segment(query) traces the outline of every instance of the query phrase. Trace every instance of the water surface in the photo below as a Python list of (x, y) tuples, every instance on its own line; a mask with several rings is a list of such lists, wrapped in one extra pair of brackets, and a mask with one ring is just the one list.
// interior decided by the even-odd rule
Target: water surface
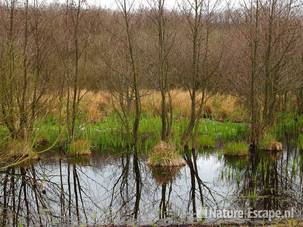
[[(12, 224), (21, 223), (29, 225), (69, 223), (108, 224), (147, 224), (209, 222), (223, 222), (218, 218), (209, 218), (203, 219), (205, 207), (232, 210), (238, 209), (279, 210), (283, 211), (293, 208), (297, 211), (302, 210), (302, 178), (303, 174), (302, 153), (297, 150), (293, 150), (280, 153), (270, 153), (262, 152), (243, 159), (225, 157), (218, 152), (190, 155), (185, 156), (188, 164), (182, 168), (166, 169), (152, 169), (146, 165), (146, 159), (132, 154), (116, 155), (94, 155), (88, 158), (75, 159), (71, 160), (57, 156), (47, 155), (38, 162), (8, 170), (1, 174), (1, 200), (2, 224)], [(232, 220), (242, 222), (245, 220)]]

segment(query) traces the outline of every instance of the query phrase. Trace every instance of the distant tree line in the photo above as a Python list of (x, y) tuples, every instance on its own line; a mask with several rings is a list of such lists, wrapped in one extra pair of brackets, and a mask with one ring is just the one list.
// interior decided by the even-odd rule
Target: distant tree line
[(125, 134), (133, 139), (133, 143), (137, 145), (141, 113), (141, 98), (150, 88), (161, 92), (161, 109), (160, 113), (162, 125), (161, 140), (170, 141), (173, 115), (171, 90), (177, 88), (187, 90), (191, 101), (191, 113), (182, 137), (182, 143), (186, 146), (195, 135), (197, 126), (202, 118), (206, 100), (215, 93), (238, 95), (249, 111), (249, 122), (251, 126), (250, 142), (255, 145), (268, 127), (275, 123), (276, 112), (294, 111), (303, 114), (303, 57), (302, 2), (295, 0), (244, 0), (235, 8), (218, 0), (179, 0), (175, 9), (166, 9), (166, 0), (146, 0), (149, 6), (145, 8), (134, 8), (135, 0), (117, 0), (118, 11), (92, 7), (83, 1), (67, 0), (65, 4), (47, 4), (40, 0), (27, 1), (7, 0), (0, 3), (0, 97), (1, 121), (8, 129), (13, 139), (28, 139), (31, 135), (35, 121), (47, 115), (49, 104), (59, 97), (61, 101), (58, 105), (58, 109), (62, 109), (62, 120), (67, 127), (70, 141), (74, 140), (76, 123), (80, 102), (86, 90), (98, 91), (105, 90), (109, 91), (118, 104), (115, 108), (125, 129)]

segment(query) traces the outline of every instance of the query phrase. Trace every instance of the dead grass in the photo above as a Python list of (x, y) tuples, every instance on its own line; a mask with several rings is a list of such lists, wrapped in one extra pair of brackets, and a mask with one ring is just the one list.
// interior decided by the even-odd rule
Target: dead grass
[(7, 149), (8, 153), (12, 156), (22, 156), (20, 155), (26, 156), (31, 154), (32, 153), (33, 153), (32, 147), (30, 143), (26, 141), (18, 140), (10, 140), (7, 145)]
[[(239, 98), (229, 95), (221, 95), (217, 94), (209, 98), (204, 109), (207, 115), (217, 120), (225, 120), (227, 119), (238, 122), (243, 121), (247, 118), (247, 114)], [(96, 122), (102, 120), (114, 110), (113, 105), (118, 106), (118, 102), (112, 99), (112, 97), (110, 93), (106, 91), (94, 92), (85, 90), (81, 92), (85, 94), (80, 104), (80, 112), (87, 122)], [(176, 89), (171, 91), (173, 110), (175, 114), (184, 117), (190, 116), (190, 109), (191, 105), (189, 93), (187, 91), (180, 89)], [(161, 105), (161, 95), (159, 91), (151, 90), (141, 90), (142, 99), (141, 97), (142, 111), (147, 112), (157, 115), (160, 113)], [(52, 108), (53, 115), (58, 115), (56, 108)], [(53, 105), (57, 107), (58, 100), (54, 100)]]
[(2, 152), (0, 152), (0, 170), (3, 170), (8, 168), (14, 166), (18, 165), (22, 163), (28, 162), (39, 159), (39, 155), (35, 152), (33, 151), (31, 143), (25, 140), (9, 140), (2, 144), (1, 147)]
[(90, 141), (82, 139), (79, 139), (72, 142), (72, 143), (68, 145), (68, 153), (66, 154), (71, 155), (82, 156), (89, 155), (91, 154), (90, 147), (91, 146)]
[(208, 101), (207, 105), (211, 108), (213, 117), (214, 118), (218, 120), (223, 120), (228, 119), (239, 122), (245, 120), (247, 117), (247, 113), (244, 111), (245, 109), (242, 104), (240, 99), (234, 96), (228, 95), (216, 95), (212, 97)]
[(99, 93), (93, 92), (86, 92), (86, 93), (82, 100), (80, 109), (85, 113), (86, 120), (90, 122), (96, 122), (101, 120), (105, 117), (111, 112), (113, 111), (112, 105), (111, 102), (111, 97), (109, 93), (104, 91), (105, 92), (97, 92)]
[[(176, 89), (171, 91), (172, 103), (173, 109), (176, 113), (182, 115), (180, 116), (186, 117), (190, 115), (190, 110), (191, 106), (189, 93), (183, 90), (179, 89)], [(142, 98), (142, 110), (148, 112), (158, 113), (159, 115), (161, 108), (161, 96), (160, 92), (156, 91), (145, 91), (144, 94), (145, 94)]]
[[(209, 98), (204, 109), (207, 115), (217, 120), (225, 120), (227, 119), (235, 121), (242, 121), (246, 119), (247, 115), (242, 104), (240, 99), (234, 96), (228, 95), (221, 95), (217, 94)], [(176, 89), (171, 92), (173, 108), (175, 112), (183, 117), (188, 117), (190, 114), (191, 103), (189, 93), (186, 91), (180, 89)], [(142, 109), (147, 112), (160, 113), (161, 103), (161, 97), (160, 92), (154, 91), (145, 91), (142, 100)]]

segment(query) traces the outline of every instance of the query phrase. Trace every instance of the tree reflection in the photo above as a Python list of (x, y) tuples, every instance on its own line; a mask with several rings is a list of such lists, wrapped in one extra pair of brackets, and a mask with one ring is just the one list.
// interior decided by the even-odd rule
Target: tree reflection
[[(64, 187), (64, 180), (61, 162), (61, 160), (59, 161), (60, 171), (60, 182), (58, 183), (51, 180), (53, 176), (44, 174), (43, 169), (39, 168), (39, 172), (32, 163), (26, 166), (13, 168), (8, 169), (2, 177), (1, 191), (3, 191), (2, 208), (2, 226), (6, 225), (19, 226), (21, 223), (27, 226), (40, 224), (38, 225), (42, 226), (48, 223), (67, 223), (66, 217), (65, 204), (68, 203), (69, 205), (67, 210), (69, 215), (68, 223), (73, 223), (73, 217), (76, 216), (77, 223), (80, 223), (80, 212), (83, 216), (87, 224), (87, 219), (83, 199), (81, 186), (78, 174), (77, 166), (73, 163), (72, 169), (68, 163), (68, 178), (67, 182), (68, 186), (68, 191)], [(60, 213), (57, 212), (59, 207), (60, 207)], [(73, 192), (70, 190), (73, 185)], [(82, 210), (80, 211), (80, 205)]]
[[(135, 222), (138, 218), (140, 208), (140, 204), (142, 188), (142, 180), (141, 175), (140, 162), (138, 156), (136, 152), (132, 153), (128, 152), (121, 155), (120, 162), (120, 174), (115, 181), (111, 189), (111, 198), (108, 210), (115, 210), (115, 214), (111, 213), (109, 217), (112, 223), (116, 220), (117, 216), (121, 216), (117, 219), (122, 219), (124, 221), (128, 221), (131, 217)], [(130, 205), (133, 203), (133, 206)]]
[(159, 219), (164, 219), (169, 217), (170, 216), (169, 211), (171, 194), (172, 192), (173, 182), (177, 176), (183, 166), (181, 167), (163, 167), (159, 166), (159, 167), (150, 166), (151, 171), (152, 175), (155, 180), (161, 187), (161, 197), (159, 207)]
[[(25, 165), (8, 169), (0, 174), (0, 188), (1, 226), (38, 225), (42, 226), (50, 224), (57, 225), (126, 224), (133, 223), (137, 224), (156, 223), (160, 220), (165, 222), (169, 220), (173, 223), (180, 221), (199, 221), (202, 207), (218, 207), (222, 206), (243, 209), (251, 208), (260, 210), (269, 209), (287, 210), (291, 207), (301, 208), (303, 172), (303, 154), (299, 150), (287, 151), (280, 153), (255, 152), (245, 159), (223, 157), (220, 161), (215, 155), (207, 158), (202, 157), (194, 150), (187, 150), (184, 154), (187, 166), (180, 168), (153, 168), (146, 166), (145, 161), (134, 152), (125, 152), (118, 156), (108, 155), (101, 155), (85, 160), (68, 160), (60, 158)], [(223, 168), (220, 177), (216, 170), (211, 178), (215, 183), (209, 181), (209, 172), (202, 167), (209, 161)], [(230, 192), (234, 197), (228, 197)], [(209, 167), (214, 169), (218, 167)]]
[(5, 174), (2, 181), (1, 188), (3, 192), (3, 201), (1, 207), (3, 208), (2, 213), (2, 226), (7, 225), (17, 226), (21, 223), (29, 226), (33, 223), (43, 225), (42, 213), (46, 214), (46, 218), (50, 214), (47, 209), (48, 199), (45, 190), (42, 186), (43, 180), (37, 177), (36, 170), (33, 165), (27, 165), (29, 166), (8, 169)]
[[(225, 158), (225, 164), (226, 166), (222, 174), (225, 175), (222, 179), (231, 183), (237, 182), (237, 189), (235, 192), (235, 202), (239, 207), (237, 208), (245, 209), (249, 208), (259, 210), (288, 210), (298, 205), (295, 198), (300, 198), (299, 189), (301, 184), (299, 179), (302, 175), (302, 169), (300, 163), (300, 154), (299, 158), (296, 150), (282, 152), (271, 152), (263, 151), (251, 152), (248, 159), (237, 159), (233, 161), (228, 161), (229, 159)], [(231, 178), (230, 173), (226, 168), (234, 170)], [(239, 181), (237, 176), (240, 176)]]
[(190, 171), (191, 184), (190, 197), (190, 201), (189, 205), (192, 204), (192, 211), (193, 219), (196, 223), (197, 219), (197, 201), (196, 203), (197, 192), (198, 190), (198, 194), (200, 203), (200, 207), (208, 206), (209, 207), (214, 207), (218, 206), (216, 196), (221, 196), (217, 191), (216, 193), (215, 189), (210, 187), (201, 179), (198, 167), (197, 162), (198, 155), (196, 150), (195, 149), (189, 150), (189, 148), (185, 146), (185, 153), (184, 158)]

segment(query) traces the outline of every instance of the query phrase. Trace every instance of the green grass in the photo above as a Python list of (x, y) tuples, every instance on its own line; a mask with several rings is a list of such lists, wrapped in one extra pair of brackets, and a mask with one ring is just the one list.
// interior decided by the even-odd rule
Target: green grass
[(91, 141), (93, 151), (101, 151), (115, 149), (120, 149), (126, 147), (128, 143), (126, 136), (121, 127), (120, 122), (117, 116), (112, 115), (108, 117), (103, 121), (95, 124), (90, 124), (82, 125), (80, 132), (76, 133), (80, 136), (78, 137), (86, 138)]
[(8, 136), (9, 134), (9, 132), (7, 128), (2, 125), (0, 127), (0, 138), (3, 138)]
[(243, 142), (228, 142), (230, 143), (226, 143), (224, 147), (224, 155), (229, 156), (244, 156), (248, 155), (248, 147), (249, 147), (247, 143)]
[(271, 148), (271, 144), (276, 141), (277, 141), (275, 136), (271, 133), (265, 133), (265, 135), (261, 138), (259, 146), (260, 146), (260, 149), (265, 150), (267, 150), (270, 146)]
[[(45, 119), (47, 120), (37, 122), (34, 129), (33, 136), (33, 142), (38, 150), (44, 150), (48, 148), (57, 149), (58, 149), (65, 146), (65, 144), (67, 137), (67, 132), (66, 127), (62, 126), (61, 125), (60, 123), (51, 118)], [(46, 144), (43, 144), (43, 146), (39, 146), (41, 141), (46, 141)]]
[(3, 150), (4, 150), (4, 148), (6, 144), (10, 138), (8, 129), (2, 125), (0, 125), (0, 149)]
[(248, 128), (246, 124), (242, 123), (235, 123), (227, 121), (225, 122), (219, 122), (206, 119), (203, 119), (199, 126), (199, 132), (204, 135), (207, 135), (218, 140), (221, 140), (225, 142), (227, 141), (234, 140), (239, 140), (244, 139), (247, 137), (248, 133)]
[(294, 113), (280, 113), (278, 116), (277, 121), (277, 125), (276, 123), (275, 130), (276, 132), (279, 137), (282, 137), (287, 134), (292, 135), (303, 129), (303, 115), (298, 115)]
[[(76, 130), (76, 139), (84, 139), (89, 141), (93, 152), (101, 152), (109, 151), (109, 152), (125, 150), (132, 141), (128, 139), (125, 133), (118, 117), (116, 114), (111, 114), (98, 123), (87, 123), (81, 124), (77, 121)], [(196, 133), (199, 135), (198, 140), (203, 147), (215, 147), (217, 141), (221, 141), (224, 142), (234, 140), (241, 140), (247, 136), (248, 128), (244, 123), (219, 122), (206, 119), (202, 119)], [(67, 141), (67, 130), (63, 123), (58, 122), (56, 119), (49, 117), (49, 118), (36, 122), (34, 126), (33, 137), (32, 141), (36, 148), (43, 141), (44, 147), (39, 147), (38, 151), (48, 148), (55, 150), (68, 148)], [(141, 144), (140, 145), (140, 152), (148, 152), (160, 141), (161, 121), (160, 117), (151, 114), (143, 113), (141, 118), (139, 131)], [(178, 148), (181, 143), (180, 139), (184, 130), (187, 125), (187, 118), (174, 118), (172, 132), (172, 141)], [(0, 126), (0, 132), (1, 138), (5, 138), (6, 134), (8, 137), (8, 132), (4, 126)], [(47, 145), (45, 146), (45, 141), (47, 141)]]
[[(116, 115), (112, 114), (100, 122), (93, 124), (85, 124), (80, 127), (76, 134), (81, 138), (85, 138), (91, 141), (93, 151), (116, 150), (125, 148), (131, 142), (127, 139), (119, 120)], [(233, 140), (238, 140), (246, 137), (248, 129), (246, 125), (241, 123), (219, 122), (208, 120), (202, 120), (198, 129), (198, 135), (202, 135), (198, 139), (203, 143), (207, 143), (207, 145), (214, 146), (216, 140), (220, 140), (224, 141)], [(141, 146), (141, 152), (146, 152), (156, 145), (160, 141), (161, 121), (160, 117), (147, 114), (142, 114), (139, 131), (142, 143)], [(182, 143), (180, 140), (182, 133), (186, 126), (187, 120), (182, 118), (180, 119), (174, 119), (172, 131), (173, 142), (178, 146)]]
[(208, 135), (201, 135), (199, 138), (199, 144), (202, 148), (207, 149), (215, 148), (216, 144), (216, 142), (215, 138)]
[(300, 138), (300, 135), (303, 131), (303, 115), (299, 115), (295, 113), (278, 113), (277, 116), (276, 122), (274, 125), (267, 129), (262, 138), (260, 139), (259, 144), (259, 148), (262, 150), (266, 150), (270, 148), (272, 144), (273, 143), (279, 141), (286, 141), (288, 146), (299, 146), (299, 147), (303, 146), (303, 138)]
[(298, 145), (299, 149), (303, 150), (303, 134), (300, 134), (298, 137)]

